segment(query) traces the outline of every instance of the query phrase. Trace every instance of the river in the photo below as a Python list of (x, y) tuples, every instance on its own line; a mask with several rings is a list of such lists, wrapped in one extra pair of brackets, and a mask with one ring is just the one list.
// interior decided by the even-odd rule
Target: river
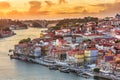
[[(40, 33), (40, 29), (36, 28), (28, 28), (30, 29), (22, 30), (15, 30), (16, 35), (14, 35), (14, 36), (2, 39), (0, 39), (0, 80), (87, 80), (84, 78), (79, 77), (72, 73), (66, 74), (67, 73), (62, 73), (59, 71), (52, 71), (50, 70), (46, 67), (36, 64), (25, 62), (18, 60), (13, 59), (11, 60), (8, 55), (8, 53), (9, 49), (13, 49), (15, 44), (16, 44), (20, 41), (19, 40), (30, 37), (31, 39), (38, 38)], [(92, 79), (87, 79), (90, 80), (94, 80)]]

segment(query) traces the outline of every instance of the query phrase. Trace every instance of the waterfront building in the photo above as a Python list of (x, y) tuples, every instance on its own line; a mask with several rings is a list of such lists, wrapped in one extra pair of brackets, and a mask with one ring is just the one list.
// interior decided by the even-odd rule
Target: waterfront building
[[(101, 24), (98, 25), (94, 22), (89, 22), (83, 25), (84, 26), (83, 29), (80, 29), (78, 30), (79, 27), (73, 27), (69, 29), (65, 28), (61, 28), (58, 30), (54, 30), (54, 32), (51, 32), (45, 31), (45, 34), (41, 33), (40, 34), (40, 38), (37, 38), (33, 40), (31, 40), (32, 44), (30, 47), (29, 43), (30, 45), (30, 42), (22, 44), (17, 44), (19, 45), (14, 47), (18, 47), (18, 51), (16, 48), (17, 53), (21, 53), (25, 55), (31, 55), (31, 54), (36, 58), (44, 58), (44, 57), (51, 60), (51, 59), (56, 61), (63, 62), (67, 64), (68, 64), (79, 67), (91, 64), (98, 64), (96, 65), (102, 69), (100, 70), (111, 70), (112, 66), (116, 64), (116, 62), (119, 62), (119, 57), (115, 56), (118, 55), (120, 52), (119, 43), (115, 43), (116, 38), (113, 37), (111, 32), (115, 27), (111, 24), (118, 25), (118, 23), (112, 23), (113, 19), (111, 17), (111, 19), (101, 21)], [(111, 66), (107, 69), (103, 69), (108, 66), (108, 65)], [(105, 24), (102, 23), (106, 22), (105, 23)], [(120, 31), (116, 32), (119, 33), (119, 32)], [(117, 66), (119, 66), (118, 63)], [(105, 67), (104, 65), (105, 63)]]

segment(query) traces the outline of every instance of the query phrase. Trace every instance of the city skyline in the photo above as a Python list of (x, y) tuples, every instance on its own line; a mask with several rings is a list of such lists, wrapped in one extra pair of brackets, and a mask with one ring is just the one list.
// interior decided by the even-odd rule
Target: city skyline
[(0, 0), (0, 18), (4, 18), (19, 19), (55, 19), (72, 18), (76, 18), (88, 16), (99, 17), (99, 18), (107, 16), (114, 16), (115, 14), (120, 12), (119, 8), (120, 6), (120, 0), (83, 0), (73, 0), (75, 1), (67, 0), (36, 0), (19, 0), (21, 1), (15, 0)]

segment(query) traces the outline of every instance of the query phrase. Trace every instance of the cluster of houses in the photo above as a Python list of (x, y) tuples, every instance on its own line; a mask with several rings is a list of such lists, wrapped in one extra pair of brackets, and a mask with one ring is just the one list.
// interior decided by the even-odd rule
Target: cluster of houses
[[(113, 32), (113, 29), (119, 28), (119, 26), (108, 24), (103, 24), (104, 22), (104, 20), (97, 25), (95, 22), (89, 22), (82, 27), (77, 26), (79, 27), (67, 28), (63, 28), (59, 30), (55, 30), (54, 32), (49, 32), (49, 31), (44, 34), (42, 33), (40, 34), (40, 38), (37, 38), (28, 42), (20, 43), (16, 45), (15, 44), (15, 49), (14, 51), (15, 55), (23, 55), (24, 59), (28, 57), (32, 57), (37, 58), (45, 56), (48, 58), (59, 60), (62, 62), (66, 62), (70, 64), (71, 65), (80, 66), (84, 65), (95, 64), (99, 67), (104, 70), (107, 69), (106, 66), (110, 65), (112, 69), (118, 69), (120, 68), (120, 43), (118, 38), (113, 35), (117, 35), (117, 34)], [(119, 19), (116, 20), (118, 20), (117, 24), (119, 24), (120, 25)], [(108, 65), (103, 65), (106, 64)], [(107, 21), (109, 21), (108, 19)], [(115, 65), (115, 68), (114, 67)]]
[(14, 20), (8, 19), (0, 19), (0, 38), (8, 37), (16, 34), (11, 30), (25, 29), (27, 29), (27, 25), (26, 25), (20, 21), (16, 20), (12, 21)]
[(0, 38), (8, 37), (16, 34), (12, 31), (5, 31), (1, 30), (0, 33)]
[(5, 19), (0, 19), (0, 28), (3, 28), (8, 27), (12, 30), (21, 29), (27, 29), (27, 25), (25, 24), (21, 21), (17, 20)]
[[(46, 51), (45, 53), (46, 50), (47, 52), (48, 44), (47, 42), (44, 42), (44, 45), (41, 39), (40, 38), (36, 38), (38, 39), (35, 39), (31, 41), (26, 42), (26, 41), (18, 44), (14, 46), (16, 47), (15, 48), (14, 52), (16, 56), (20, 56), (24, 58), (22, 59), (27, 59), (27, 57), (36, 58), (40, 57), (44, 55), (45, 55)], [(43, 53), (44, 53), (44, 54), (43, 55)]]

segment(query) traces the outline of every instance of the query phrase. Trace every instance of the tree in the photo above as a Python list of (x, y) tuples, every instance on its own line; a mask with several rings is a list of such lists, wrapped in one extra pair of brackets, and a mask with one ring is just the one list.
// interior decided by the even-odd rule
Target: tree
[(23, 39), (19, 41), (19, 44), (26, 42), (30, 42), (31, 40), (31, 38), (26, 38), (28, 39)]
[(119, 43), (120, 41), (120, 40), (116, 40), (115, 43)]
[(58, 30), (62, 27), (58, 26), (53, 26), (55, 27), (51, 27), (50, 30)]
[(101, 72), (100, 71), (100, 68), (94, 68), (94, 70), (93, 71), (97, 73)]

